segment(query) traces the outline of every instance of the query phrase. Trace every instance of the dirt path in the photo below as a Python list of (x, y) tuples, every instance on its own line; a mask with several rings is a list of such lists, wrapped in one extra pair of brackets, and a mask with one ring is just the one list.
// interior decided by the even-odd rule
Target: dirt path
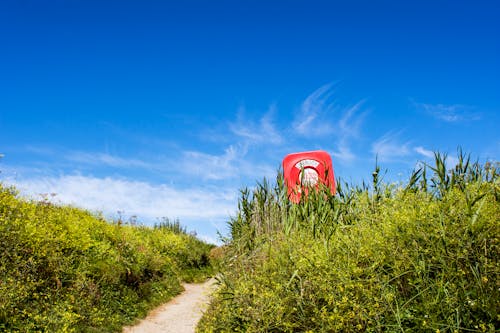
[(124, 327), (123, 333), (191, 333), (195, 332), (195, 328), (202, 315), (203, 312), (207, 305), (210, 294), (215, 287), (215, 279), (211, 279), (206, 282), (201, 284), (184, 284), (185, 291), (167, 303), (150, 312), (147, 317), (135, 326), (129, 327)]

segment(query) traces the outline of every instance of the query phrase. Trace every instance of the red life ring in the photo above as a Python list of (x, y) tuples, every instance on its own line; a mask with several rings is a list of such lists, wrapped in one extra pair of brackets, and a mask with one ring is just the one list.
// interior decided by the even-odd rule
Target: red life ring
[(324, 151), (312, 151), (308, 152), (293, 153), (286, 156), (283, 160), (283, 168), (285, 183), (290, 201), (298, 203), (303, 192), (307, 196), (309, 187), (317, 187), (321, 184), (326, 185), (334, 196), (336, 190), (334, 176), (334, 172), (330, 155)]

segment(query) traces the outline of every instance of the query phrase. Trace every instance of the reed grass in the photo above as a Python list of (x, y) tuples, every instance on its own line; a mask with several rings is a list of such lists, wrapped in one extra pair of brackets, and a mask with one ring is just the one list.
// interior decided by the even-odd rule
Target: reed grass
[(337, 195), (332, 196), (327, 189), (313, 190), (296, 205), (287, 200), (282, 174), (278, 173), (276, 181), (272, 184), (264, 180), (251, 189), (242, 189), (238, 214), (229, 222), (232, 237), (227, 243), (220, 278), (220, 288), (198, 328), (199, 332), (496, 332), (499, 328), (499, 270), (500, 163), (473, 164), (469, 156), (459, 150), (457, 166), (446, 169), (446, 154), (435, 153), (434, 165), (423, 165), (413, 171), (406, 183), (397, 185), (383, 183), (378, 163), (373, 173), (371, 185), (350, 185), (337, 178)]

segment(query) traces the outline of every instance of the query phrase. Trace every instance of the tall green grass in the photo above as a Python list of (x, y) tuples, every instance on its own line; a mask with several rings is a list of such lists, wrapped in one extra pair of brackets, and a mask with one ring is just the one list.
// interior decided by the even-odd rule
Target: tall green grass
[(65, 206), (56, 206), (46, 201), (36, 202), (19, 199), (14, 189), (0, 185), (0, 332), (119, 332), (124, 324), (129, 324), (156, 305), (167, 300), (181, 291), (180, 281), (200, 279), (210, 273), (208, 256), (211, 246), (186, 233), (178, 224), (175, 231), (165, 225), (152, 228), (110, 222), (83, 210)]
[(379, 166), (373, 172), (371, 185), (353, 186), (337, 180), (338, 195), (333, 196), (327, 191), (310, 191), (310, 195), (298, 204), (291, 204), (287, 198), (281, 174), (273, 185), (264, 180), (252, 190), (242, 189), (238, 215), (230, 221), (231, 238), (227, 240), (226, 252), (220, 277), (220, 287), (198, 328), (200, 332), (491, 332), (499, 330), (499, 272), (500, 165), (488, 163), (484, 165), (471, 161), (469, 156), (459, 152), (458, 163), (453, 169), (446, 170), (446, 156), (436, 152), (434, 165), (425, 165), (415, 170), (405, 184), (384, 184), (381, 180)]

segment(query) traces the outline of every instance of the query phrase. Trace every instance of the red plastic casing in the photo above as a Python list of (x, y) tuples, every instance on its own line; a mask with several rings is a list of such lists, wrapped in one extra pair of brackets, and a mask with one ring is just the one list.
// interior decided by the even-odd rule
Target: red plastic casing
[[(330, 155), (324, 151), (311, 151), (307, 152), (293, 153), (286, 156), (283, 160), (283, 168), (285, 183), (290, 201), (296, 203), (300, 202), (302, 192), (306, 195), (309, 187), (318, 187), (320, 183), (326, 185), (334, 196), (336, 189), (334, 177), (334, 172)], [(303, 187), (302, 180), (306, 183)], [(304, 177), (301, 173), (304, 172)]]

